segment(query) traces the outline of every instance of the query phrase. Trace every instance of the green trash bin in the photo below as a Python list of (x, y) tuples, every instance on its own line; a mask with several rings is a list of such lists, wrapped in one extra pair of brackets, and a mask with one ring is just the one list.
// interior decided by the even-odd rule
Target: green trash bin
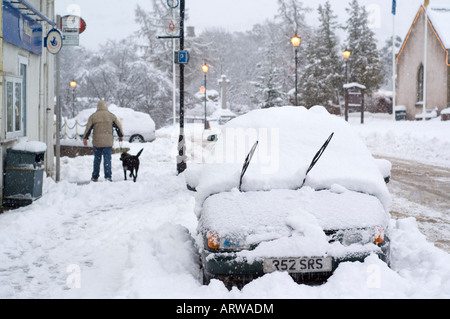
[(42, 197), (44, 170), (44, 165), (45, 151), (28, 151), (9, 149), (7, 151), (5, 174), (3, 201), (3, 207), (21, 207), (30, 205), (36, 200)]
[(395, 109), (395, 117), (396, 121), (406, 121), (407, 117), (406, 111), (406, 107), (404, 106), (396, 106)]

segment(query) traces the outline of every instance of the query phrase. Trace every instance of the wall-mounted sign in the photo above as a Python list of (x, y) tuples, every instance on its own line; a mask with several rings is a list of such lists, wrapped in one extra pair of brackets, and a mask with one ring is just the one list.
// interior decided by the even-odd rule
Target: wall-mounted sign
[(51, 54), (55, 54), (59, 53), (62, 48), (63, 44), (63, 40), (60, 31), (56, 29), (51, 29), (53, 30), (50, 30), (46, 38), (45, 39), (45, 43), (44, 43), (47, 48), (47, 49)]
[(3, 1), (3, 39), (7, 42), (38, 55), (42, 55), (42, 25), (34, 20), (23, 14), (17, 9), (13, 7), (10, 3)]

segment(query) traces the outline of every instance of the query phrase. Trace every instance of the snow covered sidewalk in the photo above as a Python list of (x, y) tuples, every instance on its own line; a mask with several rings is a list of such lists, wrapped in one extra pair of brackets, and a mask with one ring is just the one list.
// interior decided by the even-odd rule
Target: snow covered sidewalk
[(135, 154), (144, 146), (137, 183), (124, 180), (119, 154), (113, 156), (113, 183), (102, 182), (79, 185), (73, 182), (90, 180), (92, 161), (91, 156), (62, 160), (62, 182), (56, 184), (50, 179), (45, 180), (44, 196), (31, 206), (0, 215), (0, 298), (239, 298), (450, 298), (450, 255), (428, 242), (418, 229), (416, 221), (411, 218), (391, 221), (393, 263), (391, 270), (375, 256), (368, 257), (364, 263), (343, 263), (326, 284), (316, 287), (295, 284), (286, 273), (272, 273), (252, 282), (241, 291), (235, 289), (228, 291), (220, 281), (212, 281), (208, 287), (200, 284), (196, 252), (189, 233), (194, 233), (198, 223), (194, 212), (195, 194), (187, 190), (183, 174), (176, 177), (176, 166), (171, 157), (175, 141), (161, 136), (154, 142), (141, 145), (132, 144), (130, 153)]

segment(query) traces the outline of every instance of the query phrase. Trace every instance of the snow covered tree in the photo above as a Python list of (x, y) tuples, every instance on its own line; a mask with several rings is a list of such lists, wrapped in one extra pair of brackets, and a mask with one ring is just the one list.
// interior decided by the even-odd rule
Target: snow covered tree
[(318, 9), (320, 25), (317, 29), (315, 35), (305, 40), (307, 48), (306, 51), (306, 65), (300, 90), (302, 104), (308, 107), (315, 105), (321, 105), (328, 106), (332, 104), (338, 104), (339, 92), (343, 82), (342, 69), (342, 63), (338, 51), (338, 39), (336, 35), (336, 30), (338, 27), (337, 18), (334, 14), (328, 1), (324, 6), (320, 5)]
[(258, 81), (254, 82), (256, 90), (254, 98), (257, 105), (258, 105), (262, 108), (266, 108), (278, 106), (283, 106), (285, 99), (285, 94), (279, 80), (280, 71), (280, 67), (276, 61), (275, 46), (273, 43), (269, 46), (269, 50), (265, 53), (266, 59), (257, 66), (261, 69), (261, 74), (258, 78)]
[(171, 93), (171, 82), (168, 77), (167, 73), (159, 70), (151, 63), (141, 58), (133, 40), (126, 40), (116, 41), (110, 40), (100, 48), (98, 52), (92, 56), (88, 63), (88, 67), (81, 76), (86, 95), (99, 100), (101, 99), (117, 105), (121, 107), (126, 107), (149, 113), (158, 124), (162, 123), (166, 119), (161, 118), (161, 114), (171, 112), (170, 108), (167, 104), (167, 100)]
[(166, 25), (172, 17), (172, 12), (167, 5), (166, 0), (152, 0), (152, 11), (147, 12), (137, 4), (135, 11), (135, 21), (140, 26), (136, 34), (139, 40), (138, 44), (141, 51), (142, 50), (144, 59), (151, 62), (154, 66), (162, 71), (169, 71), (170, 77), (172, 72), (173, 50), (174, 52), (173, 41), (157, 39), (157, 36), (162, 35), (166, 35)]
[[(391, 90), (393, 86), (392, 80), (393, 70), (393, 63), (392, 58), (393, 60), (392, 47), (393, 47), (392, 42), (392, 36), (385, 41), (385, 46), (381, 50), (381, 58), (383, 65), (383, 70), (384, 80), (382, 85), (386, 90)], [(402, 44), (402, 39), (398, 36), (396, 37), (395, 46), (396, 50), (398, 50)]]
[[(179, 18), (179, 10), (171, 10), (167, 4), (167, 0), (152, 0), (152, 10), (148, 12), (138, 6), (135, 11), (136, 22), (141, 26), (137, 33), (139, 40), (139, 46), (143, 53), (143, 59), (149, 63), (162, 74), (166, 74), (168, 80), (172, 81), (173, 77), (173, 52), (179, 50), (179, 40), (173, 41), (169, 39), (158, 39), (157, 36), (163, 36), (167, 35), (168, 27), (171, 21), (174, 23), (175, 30), (172, 35), (178, 35), (180, 19)], [(185, 67), (185, 104), (186, 110), (194, 106), (194, 96), (203, 83), (203, 74), (200, 68), (204, 62), (209, 60), (208, 46), (202, 38), (194, 35), (190, 35), (186, 28), (185, 33), (185, 48), (190, 54), (190, 61)], [(166, 98), (166, 102), (159, 107), (166, 107), (173, 105), (167, 101), (172, 101), (172, 94), (173, 85), (171, 89), (170, 93)], [(166, 120), (172, 116), (172, 111), (168, 112), (161, 112), (161, 115), (167, 116)], [(187, 14), (184, 20), (188, 20)], [(178, 77), (178, 71), (176, 71), (176, 77)], [(178, 78), (176, 83), (179, 83)]]
[(351, 82), (357, 82), (367, 87), (367, 93), (372, 93), (378, 89), (383, 81), (382, 66), (374, 32), (368, 27), (368, 14), (365, 6), (360, 6), (358, 0), (352, 0), (349, 7), (346, 10), (350, 16), (348, 20), (346, 28), (347, 32), (346, 49), (352, 50), (352, 54), (349, 60), (349, 78)]
[[(278, 38), (283, 40), (279, 45), (278, 56), (284, 60), (283, 66), (284, 65), (282, 77), (282, 84), (286, 89), (286, 91), (293, 91), (295, 88), (295, 75), (296, 71), (295, 66), (295, 56), (290, 39), (295, 35), (299, 36), (302, 40), (302, 43), (299, 48), (300, 52), (304, 50), (305, 45), (313, 35), (313, 31), (310, 26), (306, 24), (306, 16), (313, 11), (311, 8), (304, 6), (303, 1), (295, 0), (278, 0), (278, 15), (277, 13), (276, 18), (278, 33)], [(306, 63), (305, 54), (298, 54), (298, 72), (301, 74)], [(299, 85), (301, 85), (301, 79), (299, 79)]]

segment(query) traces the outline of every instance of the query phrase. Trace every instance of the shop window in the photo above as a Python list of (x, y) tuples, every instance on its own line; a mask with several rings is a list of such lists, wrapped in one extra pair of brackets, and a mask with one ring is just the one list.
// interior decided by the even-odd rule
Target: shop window
[(6, 77), (5, 81), (6, 85), (6, 138), (10, 139), (18, 137), (23, 136), (23, 94), (22, 79), (18, 78)]
[(22, 120), (23, 118), (22, 127), (24, 137), (28, 133), (26, 132), (27, 126), (26, 118), (27, 110), (27, 73), (28, 65), (23, 63), (20, 63), (20, 75), (22, 78)]

